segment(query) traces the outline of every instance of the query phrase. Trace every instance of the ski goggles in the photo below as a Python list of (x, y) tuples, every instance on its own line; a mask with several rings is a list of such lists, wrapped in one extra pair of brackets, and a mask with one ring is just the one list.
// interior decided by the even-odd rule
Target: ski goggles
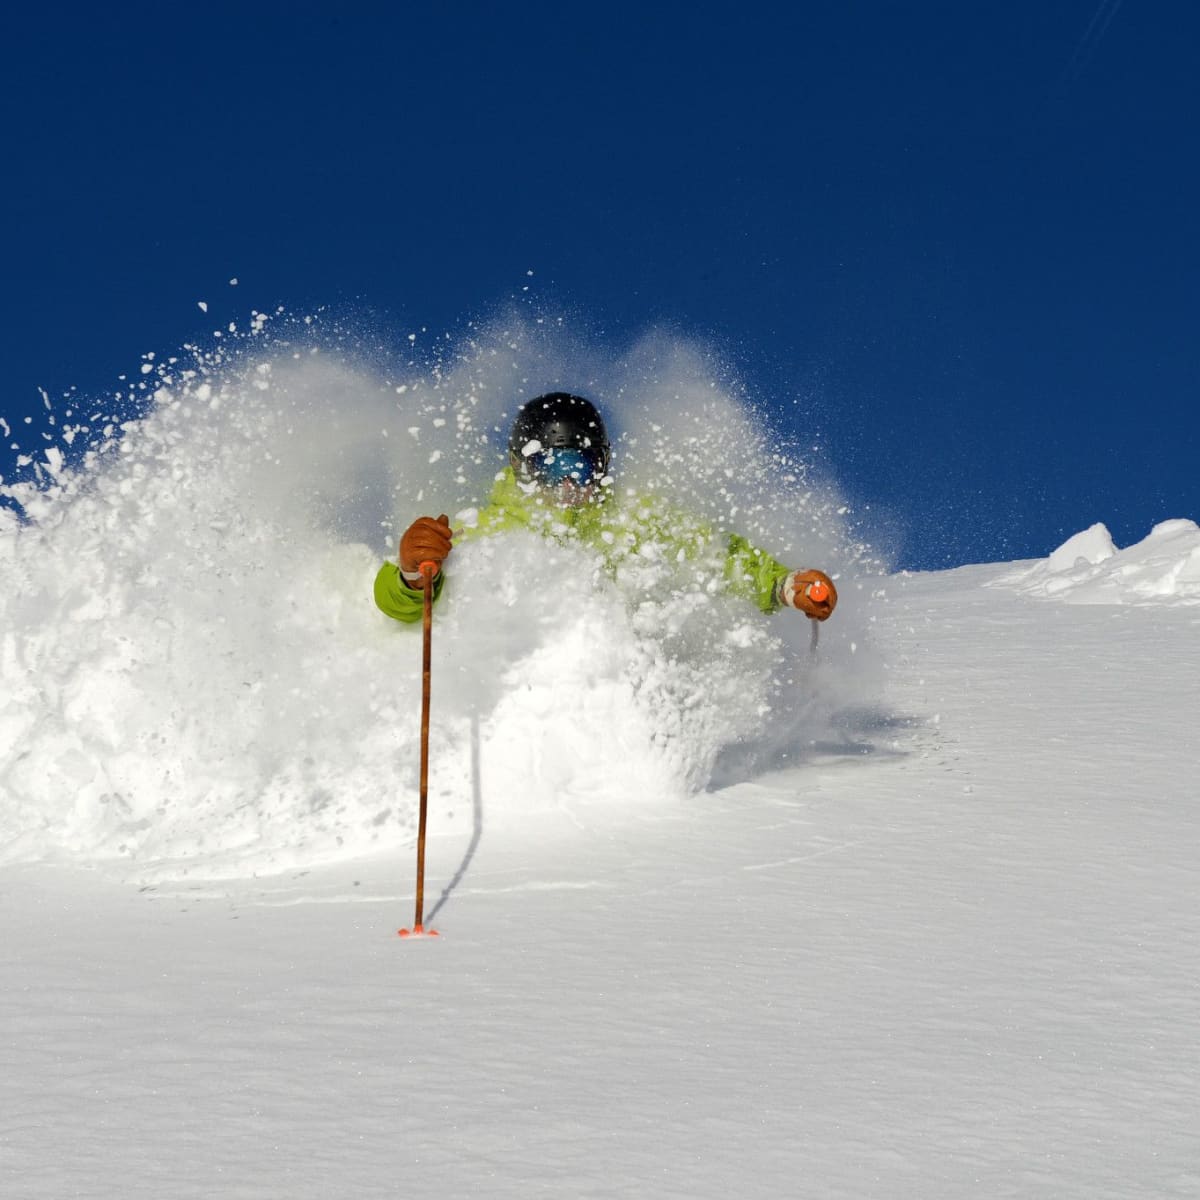
[(587, 452), (568, 448), (549, 448), (538, 452), (524, 460), (525, 471), (542, 486), (553, 488), (569, 481), (581, 488), (596, 481), (599, 475), (597, 458)]

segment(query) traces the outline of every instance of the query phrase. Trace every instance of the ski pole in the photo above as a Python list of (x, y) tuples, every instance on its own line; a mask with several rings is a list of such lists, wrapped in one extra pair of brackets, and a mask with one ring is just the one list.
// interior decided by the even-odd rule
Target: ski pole
[[(812, 600), (819, 603), (829, 599), (829, 587), (818, 579), (808, 584), (805, 590), (808, 597)], [(810, 654), (815, 656), (818, 647), (820, 622), (810, 617), (811, 627)]]
[(399, 930), (400, 937), (421, 936), (438, 936), (437, 930), (423, 928), (424, 865), (428, 799), (428, 778), (431, 666), (433, 584), (438, 568), (437, 563), (426, 561), (419, 565), (423, 583), (423, 648), (422, 671), (422, 708), (420, 734), (419, 812), (417, 848), (415, 909), (413, 928)]

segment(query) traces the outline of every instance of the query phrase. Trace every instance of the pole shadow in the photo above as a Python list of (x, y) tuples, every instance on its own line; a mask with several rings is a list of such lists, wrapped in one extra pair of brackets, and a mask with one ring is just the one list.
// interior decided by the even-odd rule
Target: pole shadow
[(470, 750), (473, 824), (471, 838), (456, 872), (446, 885), (427, 918), (430, 923), (443, 908), (466, 876), (481, 840), (483, 829), (483, 816), (479, 722), (477, 713), (472, 713), (470, 721)]

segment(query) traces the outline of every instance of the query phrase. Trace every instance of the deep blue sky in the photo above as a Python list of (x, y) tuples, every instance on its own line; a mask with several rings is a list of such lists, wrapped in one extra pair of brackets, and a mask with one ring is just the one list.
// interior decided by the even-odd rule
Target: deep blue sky
[(542, 302), (567, 304), (620, 342), (655, 321), (711, 338), (733, 356), (752, 391), (775, 402), (783, 422), (820, 436), (844, 488), (900, 529), (902, 566), (929, 567), (1042, 555), (1075, 530), (1102, 519), (1124, 545), (1167, 516), (1200, 517), (1200, 155), (1200, 4), (1135, 0), (1021, 0), (1001, 5), (907, 2), (826, 4), (244, 4), (95, 6), (78, 12), (37, 6), (0, 18), (5, 123), (3, 385), (0, 412), (12, 424), (41, 408), (36, 389), (103, 394), (150, 349), (166, 353), (213, 327), (195, 301), (221, 302), (216, 315), (243, 319), (251, 308), (357, 306), (392, 322), (456, 328), (518, 294), (531, 267)]

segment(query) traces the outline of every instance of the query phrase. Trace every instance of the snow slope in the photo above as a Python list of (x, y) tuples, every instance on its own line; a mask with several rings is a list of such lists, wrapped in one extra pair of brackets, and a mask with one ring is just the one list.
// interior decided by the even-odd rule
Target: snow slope
[(1194, 739), (1200, 622), (1188, 606), (1135, 608), (1031, 603), (993, 581), (1006, 567), (889, 580), (878, 633), (891, 665), (878, 706), (842, 714), (840, 735), (800, 767), (692, 798), (683, 804), (534, 813), (520, 826), (492, 822), (506, 797), (482, 787), (473, 836), (441, 834), (430, 843), (430, 892), (442, 938), (413, 944), (393, 935), (411, 914), (411, 849), (279, 877), (133, 888), (77, 867), (13, 866), (0, 873), (5, 1033), (0, 1179), (10, 1197), (437, 1195), (952, 1197), (1191, 1197), (1198, 1191), (1200, 922)]
[[(805, 623), (720, 612), (707, 626), (609, 594), (570, 553), (547, 567), (562, 605), (540, 624), (522, 589), (489, 587), (505, 567), (533, 568), (530, 547), (493, 544), (457, 561), (463, 585), (439, 616), (427, 914), (442, 937), (407, 943), (395, 934), (412, 916), (413, 681), (420, 640), (361, 604), (377, 556), (327, 520), (295, 515), (297, 470), (258, 480), (237, 451), (273, 412), (295, 430), (304, 413), (272, 390), (269, 409), (221, 375), (234, 424), (209, 442), (165, 416), (111, 470), (29, 503), (39, 524), (5, 531), (5, 613), (0, 895), (0, 1195), (26, 1200), (54, 1197), (607, 1196), (1184, 1198), (1200, 1193), (1200, 1009), (1195, 726), (1200, 620), (1189, 581), (1194, 525), (1172, 521), (1136, 548), (1106, 553), (1097, 533), (1045, 562), (971, 567), (928, 576), (881, 576), (842, 530), (817, 547), (840, 561), (844, 601), (811, 659)], [(331, 494), (377, 493), (349, 434), (301, 455)], [(786, 516), (837, 513), (834, 497), (797, 488)], [(1110, 603), (1092, 573), (1121, 567), (1124, 584)], [(236, 477), (253, 504), (222, 503)]]

